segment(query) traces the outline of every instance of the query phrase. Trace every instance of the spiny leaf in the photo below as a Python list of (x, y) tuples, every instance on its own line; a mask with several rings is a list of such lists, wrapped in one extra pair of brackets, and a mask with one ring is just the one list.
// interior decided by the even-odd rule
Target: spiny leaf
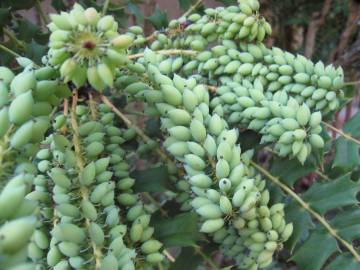
[(337, 248), (337, 243), (335, 239), (326, 232), (322, 230), (321, 232), (313, 232), (308, 239), (304, 242), (291, 259), (296, 262), (299, 269), (304, 270), (319, 270), (329, 257)]
[(336, 215), (336, 217), (332, 219), (330, 223), (333, 227), (337, 228), (339, 235), (346, 240), (350, 242), (358, 238), (360, 238), (360, 209), (353, 207), (349, 209)]
[(138, 6), (136, 4), (129, 2), (127, 7), (128, 7), (129, 12), (135, 16), (136, 20), (137, 23), (140, 24), (142, 23), (144, 18), (142, 13)]
[(294, 227), (293, 233), (291, 237), (285, 244), (291, 252), (293, 250), (300, 239), (308, 237), (308, 231), (311, 229), (315, 228), (310, 215), (304, 208), (299, 207), (299, 205), (293, 199), (290, 204), (288, 204), (285, 210), (286, 214), (286, 220), (293, 223)]
[(165, 27), (168, 25), (168, 21), (167, 14), (163, 11), (162, 11), (158, 8), (156, 8), (153, 14), (147, 18), (156, 29), (160, 29)]
[(358, 270), (359, 268), (359, 264), (349, 253), (345, 253), (336, 257), (325, 269), (326, 270)]
[[(359, 239), (360, 235), (360, 210), (356, 206), (358, 203), (356, 196), (360, 189), (360, 183), (352, 181), (349, 175), (345, 175), (329, 182), (316, 182), (301, 198), (308, 204), (310, 208), (322, 215), (329, 213), (329, 217), (327, 221), (337, 234), (350, 244), (355, 240)], [(299, 246), (292, 258), (296, 262), (300, 269), (309, 270), (314, 270), (321, 269), (330, 256), (334, 256), (339, 251), (337, 247), (337, 241), (322, 225), (318, 223), (315, 229), (311, 229), (311, 221), (309, 221), (310, 215), (307, 213), (305, 214), (299, 205), (292, 202), (287, 208), (287, 221), (294, 223), (294, 234), (287, 245), (292, 249), (299, 242), (301, 238), (306, 239), (304, 243)], [(344, 258), (338, 260), (330, 269), (353, 269), (353, 261)], [(344, 267), (338, 268), (334, 267), (341, 264)]]
[(351, 180), (349, 176), (344, 176), (332, 181), (327, 183), (323, 183), (317, 182), (304, 194), (303, 199), (309, 203), (310, 207), (316, 211), (321, 214), (325, 214), (329, 210), (342, 207), (348, 205), (352, 205), (357, 203), (356, 194), (359, 190), (359, 185)]
[(163, 192), (167, 190), (168, 188), (166, 184), (170, 182), (168, 172), (166, 167), (164, 166), (158, 166), (160, 167), (151, 168), (144, 170), (136, 170), (132, 172), (131, 176), (136, 179), (134, 187), (135, 192)]
[(296, 181), (301, 177), (306, 175), (314, 171), (316, 167), (313, 163), (308, 160), (306, 161), (304, 165), (300, 165), (302, 164), (297, 160), (295, 159), (287, 160), (289, 159), (275, 158), (274, 157), (270, 171), (273, 175), (275, 175), (278, 177), (289, 186), (293, 186)]
[(360, 137), (360, 111), (358, 111), (351, 119), (344, 124), (343, 129), (346, 133), (350, 133), (352, 137)]
[(171, 265), (170, 270), (180, 270), (187, 269), (192, 270), (190, 269), (195, 269), (199, 266), (202, 261), (202, 260), (201, 256), (195, 253), (192, 247), (181, 248), (181, 252), (180, 254), (177, 258), (174, 264)]
[(360, 165), (359, 146), (355, 143), (344, 138), (341, 137), (336, 140), (336, 152), (335, 157), (333, 163), (333, 168), (339, 168), (343, 170), (344, 171), (350, 171), (357, 166)]
[(177, 246), (182, 247), (190, 246), (194, 245), (200, 236), (197, 224), (197, 215), (194, 213), (184, 213), (170, 218), (161, 220), (157, 219), (154, 223), (155, 231), (155, 237), (164, 243), (165, 247)]

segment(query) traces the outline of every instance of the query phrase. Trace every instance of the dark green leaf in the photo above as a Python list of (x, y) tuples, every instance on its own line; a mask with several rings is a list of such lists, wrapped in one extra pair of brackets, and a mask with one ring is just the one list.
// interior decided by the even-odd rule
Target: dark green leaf
[(164, 243), (165, 247), (177, 246), (182, 247), (190, 246), (194, 245), (200, 236), (197, 223), (197, 214), (193, 213), (185, 213), (177, 215), (177, 216), (162, 220), (159, 219), (154, 221), (155, 234), (155, 238)]
[(163, 11), (162, 11), (158, 8), (156, 8), (153, 14), (147, 18), (157, 30), (164, 28), (168, 25), (168, 21), (167, 14)]
[(357, 166), (360, 165), (359, 146), (355, 143), (344, 138), (341, 137), (336, 140), (336, 151), (335, 156), (332, 167), (341, 169), (344, 171), (350, 171)]
[(180, 8), (184, 11), (188, 10), (192, 4), (191, 1), (192, 0), (179, 0), (178, 3), (179, 1)]
[(360, 137), (360, 111), (358, 111), (351, 119), (344, 124), (343, 129), (346, 133), (350, 133), (353, 137)]
[(67, 9), (67, 7), (64, 2), (63, 0), (52, 0), (52, 6), (58, 11), (63, 11)]
[(135, 171), (131, 173), (131, 176), (136, 179), (134, 187), (135, 192), (162, 192), (167, 190), (168, 188), (166, 187), (168, 182), (170, 181), (167, 169), (165, 166), (158, 166), (160, 167), (151, 168), (144, 170), (135, 170)]
[(32, 60), (36, 63), (40, 64), (42, 56), (46, 54), (47, 50), (47, 46), (41, 45), (32, 40), (31, 43), (27, 43), (26, 46), (26, 56)]
[(147, 120), (145, 124), (146, 124), (146, 126), (145, 131), (147, 135), (151, 137), (155, 137), (161, 135), (160, 124), (159, 119), (155, 118), (151, 118)]
[(35, 0), (1, 0), (0, 3), (1, 6), (4, 7), (11, 7), (12, 11), (13, 10), (29, 9), (32, 8), (34, 6), (35, 2)]
[(358, 270), (359, 268), (359, 264), (352, 255), (348, 253), (345, 253), (340, 255), (328, 265), (325, 269), (326, 270)]
[(288, 222), (292, 222), (294, 227), (293, 233), (291, 237), (285, 244), (290, 251), (292, 251), (295, 247), (298, 242), (303, 238), (309, 237), (308, 236), (308, 230), (315, 227), (314, 226), (314, 225), (309, 214), (304, 208), (300, 207), (298, 203), (293, 200), (286, 208), (285, 210), (286, 214), (286, 221)]
[(349, 209), (336, 215), (336, 217), (332, 219), (330, 223), (338, 232), (341, 237), (350, 242), (356, 239), (360, 238), (360, 209), (356, 208), (357, 207), (353, 207)]
[(314, 171), (316, 167), (315, 166), (309, 159), (302, 166), (301, 164), (298, 160), (294, 159), (288, 160), (290, 159), (285, 159), (274, 157), (270, 171), (272, 174), (278, 177), (285, 183), (289, 186), (293, 186), (294, 184), (299, 178), (304, 176)]
[(17, 28), (19, 38), (24, 41), (28, 42), (32, 40), (41, 30), (38, 26), (29, 21), (24, 19), (19, 21), (18, 30)]
[(7, 22), (8, 24), (11, 17), (10, 14), (10, 9), (8, 8), (0, 8), (0, 28), (5, 27), (3, 26), (7, 24)]
[(175, 262), (171, 265), (170, 270), (184, 270), (184, 269), (188, 270), (192, 270), (197, 269), (197, 268), (200, 264), (202, 261), (202, 257), (194, 252), (194, 249), (191, 247), (186, 247), (181, 249), (181, 253), (180, 254), (177, 258)]
[(332, 253), (337, 250), (337, 243), (335, 239), (326, 232), (314, 232), (301, 246), (294, 254), (291, 259), (297, 263), (298, 269), (305, 270), (320, 270), (322, 266)]
[(136, 20), (137, 25), (138, 24), (142, 24), (143, 23), (143, 19), (144, 19), (143, 15), (139, 7), (135, 4), (131, 2), (129, 2), (127, 8), (128, 6), (128, 11), (135, 16)]
[(223, 4), (228, 6), (233, 5), (237, 5), (238, 3), (238, 1), (236, 0), (216, 0), (219, 2), (223, 3)]
[(264, 145), (260, 145), (261, 135), (258, 133), (250, 130), (246, 130), (242, 132), (241, 132), (239, 136), (239, 142), (241, 146), (242, 151), (245, 151), (251, 149), (262, 148), (263, 146)]
[(330, 182), (323, 183), (317, 182), (304, 194), (303, 198), (310, 206), (312, 208), (321, 214), (323, 214), (332, 209), (339, 208), (344, 206), (356, 204), (357, 202), (356, 195), (359, 190), (359, 185), (351, 180), (349, 174), (348, 176), (344, 176)]
[(120, 9), (114, 9), (110, 10), (109, 8), (109, 13), (114, 16), (115, 20), (118, 22), (119, 26), (119, 27), (126, 28), (128, 25), (128, 13), (127, 15), (124, 8)]

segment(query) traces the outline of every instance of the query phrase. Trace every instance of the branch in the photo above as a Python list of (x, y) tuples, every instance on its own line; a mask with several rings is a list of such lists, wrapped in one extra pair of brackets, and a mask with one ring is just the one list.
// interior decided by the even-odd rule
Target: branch
[[(189, 50), (171, 49), (173, 50), (160, 50), (155, 52), (160, 54), (167, 55), (176, 55), (180, 54), (187, 55), (196, 55), (198, 53), (197, 51)], [(134, 59), (139, 58), (144, 56), (144, 53), (140, 53), (136, 54), (130, 55), (127, 57), (130, 59)]]
[[(106, 96), (102, 95), (100, 97), (103, 102), (110, 107), (115, 114), (119, 116), (126, 125), (129, 128), (133, 128), (138, 135), (147, 143), (151, 141), (151, 140), (139, 127), (134, 124), (122, 113), (116, 108), (114, 104), (111, 103), (111, 102)], [(168, 161), (172, 161), (172, 159), (161, 150), (162, 149), (156, 148), (156, 152), (160, 157), (162, 159)]]
[(167, 217), (168, 217), (168, 213), (163, 209), (160, 203), (156, 200), (147, 192), (143, 192), (143, 195), (153, 204), (157, 207), (158, 207), (159, 210), (162, 216)]
[(96, 104), (93, 98), (93, 96), (91, 92), (88, 94), (89, 98), (89, 104), (91, 115), (92, 120), (96, 120), (97, 118), (97, 114), (95, 106)]
[(358, 262), (360, 262), (360, 256), (352, 245), (338, 235), (337, 231), (333, 228), (331, 226), (324, 217), (323, 217), (311, 208), (308, 203), (307, 203), (291, 189), (280, 181), (278, 178), (272, 175), (265, 169), (253, 161), (251, 159), (250, 163), (252, 166), (266, 177), (272, 182), (283, 190), (297, 201), (297, 203), (307, 211), (325, 227), (332, 236), (340, 242), (341, 242), (344, 247), (353, 255)]
[(16, 38), (16, 37), (9, 29), (5, 28), (3, 28), (3, 31), (5, 35), (19, 47), (23, 50), (25, 50), (25, 46), (23, 42)]
[(349, 9), (350, 13), (348, 17), (344, 31), (342, 33), (338, 43), (337, 47), (335, 47), (331, 53), (328, 61), (329, 63), (333, 62), (339, 58), (344, 52), (347, 46), (354, 31), (358, 26), (358, 22), (360, 19), (360, 4), (358, 1), (354, 0), (350, 0), (349, 3)]
[(220, 268), (213, 262), (211, 258), (210, 258), (204, 253), (202, 251), (200, 247), (196, 245), (194, 245), (192, 246), (196, 254), (197, 252), (210, 267), (211, 265), (211, 269), (214, 270), (220, 270)]
[(346, 139), (352, 141), (357, 144), (360, 145), (360, 141), (354, 138), (350, 135), (345, 133), (341, 130), (323, 121), (321, 122), (327, 127), (333, 131), (337, 133)]
[(306, 57), (311, 58), (313, 54), (315, 45), (315, 41), (317, 33), (322, 24), (324, 23), (327, 15), (330, 9), (332, 0), (325, 0), (323, 6), (321, 13), (317, 11), (312, 14), (312, 19), (309, 23), (305, 41), (305, 53), (304, 53)]
[[(73, 95), (71, 111), (71, 121), (72, 133), (73, 137), (72, 139), (75, 150), (75, 154), (77, 162), (77, 166), (79, 171), (79, 178), (80, 180), (80, 175), (83, 170), (84, 166), (84, 162), (82, 154), (80, 141), (78, 129), (78, 125), (76, 117), (76, 108), (78, 100), (78, 94), (77, 89), (73, 89)], [(97, 247), (97, 245), (91, 240), (90, 240), (93, 251), (93, 255), (95, 259), (95, 269), (98, 270), (101, 268), (102, 254), (101, 249)], [(80, 186), (80, 193), (82, 198), (87, 199), (89, 195), (89, 189), (85, 186)], [(88, 218), (85, 218), (85, 226), (89, 231), (91, 222)]]
[(168, 259), (171, 263), (174, 263), (175, 262), (175, 258), (171, 255), (173, 254), (171, 254), (165, 249), (163, 252), (163, 253)]
[(1, 49), (6, 52), (10, 54), (15, 57), (21, 57), (21, 55), (12, 50), (8, 48), (2, 44), (0, 44), (0, 49)]
[(40, 4), (39, 0), (36, 0), (35, 3), (35, 8), (40, 16), (40, 17), (45, 25), (48, 25), (46, 24), (50, 23), (50, 19), (49, 17), (43, 9), (41, 4)]
[(106, 14), (111, 0), (105, 0), (104, 2), (103, 11), (102, 9), (102, 14), (105, 15)]
[(181, 17), (186, 17), (192, 13), (202, 2), (202, 0), (198, 0), (195, 4), (190, 7)]

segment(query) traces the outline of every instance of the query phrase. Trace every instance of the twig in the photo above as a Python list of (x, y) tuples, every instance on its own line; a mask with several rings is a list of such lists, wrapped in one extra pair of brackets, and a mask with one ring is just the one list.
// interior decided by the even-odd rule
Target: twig
[(21, 57), (21, 55), (12, 50), (8, 48), (2, 44), (0, 44), (0, 49), (1, 49), (6, 52), (10, 54), (15, 57)]
[(97, 118), (97, 114), (95, 106), (95, 102), (93, 98), (93, 96), (91, 92), (90, 91), (88, 95), (89, 97), (89, 104), (91, 115), (92, 120), (96, 120)]
[(313, 12), (311, 20), (308, 26), (308, 28), (305, 41), (305, 51), (304, 55), (309, 58), (311, 58), (313, 54), (315, 46), (315, 41), (317, 33), (322, 24), (324, 23), (327, 15), (331, 7), (331, 4), (332, 0), (325, 0), (322, 8), (321, 12), (317, 11)]
[(163, 253), (168, 259), (171, 263), (174, 263), (175, 262), (175, 258), (165, 249), (163, 252)]
[(330, 177), (329, 177), (321, 172), (321, 171), (317, 169), (316, 171), (315, 169), (315, 173), (322, 178), (329, 181), (331, 180)]
[(108, 7), (110, 3), (111, 0), (105, 0), (104, 2), (103, 11), (102, 9), (102, 14), (105, 15), (108, 9)]
[(186, 17), (192, 13), (202, 2), (202, 0), (198, 0), (195, 4), (190, 7), (181, 17)]
[[(78, 94), (77, 89), (73, 89), (73, 95), (71, 111), (71, 124), (73, 137), (72, 139), (75, 150), (75, 154), (77, 162), (77, 166), (79, 171), (79, 178), (80, 180), (80, 175), (84, 167), (84, 162), (82, 154), (80, 140), (79, 138), (78, 125), (76, 117), (76, 108), (78, 100)], [(103, 255), (101, 249), (97, 247), (97, 245), (91, 240), (90, 240), (93, 251), (93, 255), (95, 259), (95, 270), (101, 269), (101, 263)], [(82, 199), (87, 199), (89, 194), (89, 189), (85, 186), (80, 186), (80, 192)], [(85, 218), (85, 226), (89, 231), (91, 222), (88, 218)]]
[(280, 181), (278, 178), (272, 175), (265, 169), (253, 161), (251, 159), (250, 163), (253, 167), (269, 179), (269, 180), (282, 189), (297, 201), (297, 203), (307, 211), (325, 227), (331, 235), (335, 238), (340, 242), (341, 242), (344, 247), (351, 252), (358, 262), (360, 262), (360, 256), (352, 245), (338, 235), (337, 231), (327, 222), (325, 218), (311, 208), (308, 203), (302, 200), (303, 199), (291, 189)]
[(164, 270), (164, 269), (161, 262), (159, 262), (158, 265), (158, 269), (160, 270)]
[(50, 21), (49, 17), (45, 12), (42, 7), (42, 6), (39, 1), (40, 0), (36, 0), (35, 3), (35, 8), (40, 16), (45, 25), (47, 25)]
[(157, 206), (159, 210), (164, 217), (167, 217), (168, 215), (168, 214), (162, 207), (160, 203), (156, 200), (147, 192), (143, 192), (143, 195), (152, 203), (156, 206)]
[[(191, 50), (187, 50), (174, 49), (170, 50), (160, 50), (155, 52), (160, 54), (167, 55), (175, 55), (179, 54), (190, 55), (196, 55), (198, 52)], [(130, 55), (127, 57), (130, 59), (134, 59), (139, 58), (144, 56), (144, 53), (140, 53), (136, 54)]]
[(358, 26), (358, 22), (360, 18), (360, 5), (359, 1), (355, 0), (348, 0), (348, 4), (349, 16), (348, 14), (346, 25), (342, 32), (341, 36), (337, 45), (332, 51), (329, 58), (328, 59), (328, 63), (333, 63), (336, 59), (336, 64), (342, 65), (344, 64), (340, 62), (341, 60), (341, 56), (344, 55), (345, 49), (347, 55), (348, 51), (349, 50), (346, 50), (349, 44), (351, 39), (354, 32)]
[(9, 29), (5, 28), (3, 28), (3, 31), (5, 35), (19, 47), (23, 50), (25, 49), (25, 46), (23, 42), (16, 38), (16, 37)]
[(215, 93), (216, 93), (217, 89), (217, 87), (209, 85), (206, 85), (210, 92)]
[[(151, 141), (151, 140), (139, 127), (134, 124), (122, 113), (116, 108), (106, 96), (102, 95), (100, 97), (103, 102), (111, 108), (113, 112), (121, 118), (128, 128), (133, 128), (138, 135), (147, 143)], [(172, 161), (161, 149), (157, 148), (156, 147), (156, 152), (160, 157), (161, 159), (165, 160)]]
[[(68, 99), (64, 99), (63, 106), (63, 114), (66, 118), (68, 115), (68, 103), (69, 105)], [(64, 134), (67, 132), (67, 125), (64, 125), (61, 129), (61, 133)]]
[(79, 130), (78, 125), (76, 118), (76, 109), (78, 101), (78, 94), (77, 89), (74, 89), (73, 92), (72, 102), (71, 113), (71, 125), (73, 133), (73, 142), (75, 150), (77, 165), (80, 171), (82, 171), (84, 167), (84, 162), (82, 157), (81, 144), (80, 142), (78, 130)]
[(341, 130), (323, 121), (321, 122), (327, 127), (333, 131), (337, 133), (346, 139), (347, 139), (354, 142), (355, 143), (359, 145), (360, 145), (360, 141), (354, 138), (350, 135), (345, 133)]
[(213, 270), (220, 270), (220, 268), (213, 262), (211, 258), (209, 258), (206, 254), (202, 252), (201, 248), (195, 245), (191, 246), (194, 248), (195, 253), (198, 253), (211, 268)]
[(344, 85), (344, 86), (355, 85), (360, 84), (360, 80), (356, 81), (345, 82)]

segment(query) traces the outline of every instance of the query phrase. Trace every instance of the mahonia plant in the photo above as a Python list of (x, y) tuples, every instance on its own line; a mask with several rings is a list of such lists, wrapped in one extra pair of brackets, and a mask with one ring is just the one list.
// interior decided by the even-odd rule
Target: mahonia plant
[[(233, 261), (237, 268), (253, 270), (267, 268), (293, 233), (293, 224), (288, 222), (284, 203), (273, 203), (267, 183), (250, 163), (255, 150), (243, 151), (239, 143), (240, 129), (249, 129), (261, 134), (261, 143), (269, 144), (281, 157), (296, 158), (303, 164), (314, 150), (324, 148), (321, 124), (323, 116), (338, 109), (343, 95), (343, 69), (313, 62), (300, 55), (294, 55), (277, 48), (267, 48), (262, 42), (271, 32), (271, 26), (259, 13), (260, 6), (258, 0), (239, 0), (238, 5), (206, 9), (203, 15), (195, 13), (170, 21), (168, 28), (145, 37), (141, 27), (133, 26), (120, 35), (115, 18), (75, 3), (71, 11), (50, 15), (49, 51), (43, 58), (41, 68), (26, 58), (16, 59), (23, 70), (15, 75), (8, 67), (0, 67), (0, 269), (20, 270), (49, 269), (82, 269), (113, 270), (155, 269), (156, 265), (165, 261), (162, 242), (156, 239), (156, 228), (151, 219), (158, 206), (144, 199), (135, 189), (135, 179), (130, 174), (137, 165), (129, 156), (159, 153), (172, 183), (176, 188), (175, 200), (183, 211), (197, 213), (199, 231), (218, 246), (218, 250)], [(143, 102), (145, 116), (160, 120), (160, 137), (149, 138), (110, 101), (125, 95), (128, 102)], [(102, 92), (111, 93), (111, 97), (104, 96)]]

